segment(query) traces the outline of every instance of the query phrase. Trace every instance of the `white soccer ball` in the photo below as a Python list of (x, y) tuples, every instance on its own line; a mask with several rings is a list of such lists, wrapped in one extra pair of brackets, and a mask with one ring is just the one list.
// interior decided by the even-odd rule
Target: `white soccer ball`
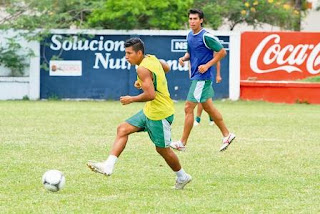
[(45, 188), (46, 189), (53, 192), (56, 192), (60, 190), (64, 187), (65, 183), (65, 177), (62, 172), (61, 172), (58, 170), (50, 170), (46, 172), (45, 172), (43, 176), (42, 177), (42, 182)]

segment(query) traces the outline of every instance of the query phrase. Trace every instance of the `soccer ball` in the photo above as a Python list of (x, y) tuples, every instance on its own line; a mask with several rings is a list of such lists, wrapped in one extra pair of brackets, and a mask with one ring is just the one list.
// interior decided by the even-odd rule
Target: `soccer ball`
[(65, 177), (62, 172), (61, 172), (58, 170), (50, 170), (46, 172), (45, 172), (42, 177), (42, 182), (45, 188), (46, 189), (53, 192), (56, 192), (63, 188), (65, 184)]

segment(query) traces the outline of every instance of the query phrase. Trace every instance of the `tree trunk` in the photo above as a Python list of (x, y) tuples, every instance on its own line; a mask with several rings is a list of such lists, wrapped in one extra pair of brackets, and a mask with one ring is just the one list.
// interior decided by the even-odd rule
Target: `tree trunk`
[(301, 0), (295, 0), (295, 9), (299, 12), (298, 16), (298, 20), (294, 28), (295, 31), (301, 31), (301, 10), (302, 4)]

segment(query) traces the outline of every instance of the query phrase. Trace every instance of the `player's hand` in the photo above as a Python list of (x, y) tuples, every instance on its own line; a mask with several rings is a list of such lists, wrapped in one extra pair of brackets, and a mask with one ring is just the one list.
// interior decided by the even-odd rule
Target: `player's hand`
[(205, 65), (202, 65), (198, 66), (198, 71), (201, 73), (205, 73), (208, 69), (209, 68)]
[(217, 75), (216, 78), (216, 83), (220, 83), (222, 80), (221, 76), (219, 75)]
[(185, 66), (184, 65), (183, 57), (180, 57), (179, 59), (179, 63), (181, 66)]
[(137, 79), (134, 84), (134, 87), (138, 89), (141, 89), (141, 85)]
[(120, 99), (120, 103), (121, 101), (122, 105), (126, 105), (132, 103), (133, 101), (131, 96), (121, 96)]

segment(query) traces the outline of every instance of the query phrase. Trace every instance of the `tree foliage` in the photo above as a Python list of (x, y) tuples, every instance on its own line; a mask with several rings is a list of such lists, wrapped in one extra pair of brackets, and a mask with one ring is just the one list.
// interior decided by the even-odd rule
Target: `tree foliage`
[[(28, 40), (39, 40), (46, 36), (50, 29), (59, 28), (70, 28), (70, 26), (74, 26), (85, 27), (87, 22), (87, 16), (91, 13), (92, 9), (98, 7), (99, 0), (93, 0), (89, 1), (81, 0), (4, 0), (0, 2), (0, 8), (2, 12), (0, 15), (0, 28), (6, 41), (0, 45), (0, 64), (10, 69), (11, 71), (10, 76), (23, 76), (24, 68), (27, 67), (26, 59), (30, 58), (33, 54), (30, 48), (22, 47), (19, 43), (19, 38), (23, 37)], [(7, 37), (4, 31), (9, 29), (22, 30), (24, 31), (18, 31), (17, 34), (12, 37)], [(44, 29), (41, 31), (35, 31), (35, 29)]]
[(283, 28), (283, 29), (296, 30), (300, 30), (300, 22), (304, 15), (307, 8), (307, 1), (305, 0), (231, 0), (195, 0), (194, 7), (202, 8), (206, 16), (207, 23), (211, 28), (216, 29), (224, 22), (228, 22), (231, 30), (233, 30), (236, 25), (242, 23), (246, 23), (255, 27), (265, 23)]
[(113, 29), (163, 29), (167, 30), (182, 29), (188, 28), (187, 21), (187, 12), (189, 8), (194, 7), (204, 10), (207, 26), (216, 29), (224, 23), (228, 23), (231, 31), (238, 23), (246, 23), (255, 27), (263, 23), (267, 23), (271, 25), (279, 26), (284, 29), (295, 30), (299, 30), (301, 20), (304, 16), (307, 6), (307, 0), (161, 0), (89, 0), (1, 0), (0, 5), (6, 10), (7, 16), (0, 18), (0, 28), (28, 29), (32, 30), (38, 28), (46, 29), (59, 28), (70, 28), (70, 26), (78, 28)]
[(86, 27), (87, 19), (88, 15), (91, 14), (92, 10), (101, 6), (102, 0), (92, 0), (88, 1), (84, 0), (8, 0), (3, 3), (2, 7), (5, 7), (6, 14), (0, 21), (0, 25), (1, 29), (6, 29), (10, 28), (19, 29), (33, 30), (37, 28), (45, 29), (64, 28), (70, 28), (70, 26)]
[(116, 1), (105, 1), (104, 7), (95, 9), (90, 16), (88, 22), (89, 26), (95, 28), (128, 29), (161, 29), (168, 30), (181, 29), (185, 21), (187, 10), (192, 6), (192, 0), (166, 0), (162, 1), (156, 0), (118, 0)]
[(35, 55), (29, 50), (24, 50), (26, 49), (23, 50), (28, 52), (25, 54), (21, 54), (22, 46), (14, 40), (16, 39), (14, 38), (9, 38), (6, 44), (0, 46), (0, 65), (3, 65), (11, 70), (10, 76), (23, 76), (24, 74), (24, 68), (29, 65), (26, 61), (26, 58), (30, 58), (28, 57)]

